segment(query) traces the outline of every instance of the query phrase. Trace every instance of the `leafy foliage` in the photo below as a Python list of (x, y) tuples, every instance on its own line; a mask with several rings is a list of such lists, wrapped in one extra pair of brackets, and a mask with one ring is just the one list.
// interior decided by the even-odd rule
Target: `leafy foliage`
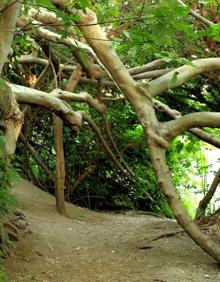
[[(6, 163), (0, 157), (0, 217), (2, 217), (8, 213), (12, 208), (16, 202), (15, 198), (13, 197), (11, 193), (12, 181), (15, 180), (16, 175), (14, 171), (12, 170), (11, 166)], [(2, 156), (4, 148), (4, 144), (1, 134), (0, 137), (0, 152)]]
[(6, 275), (4, 270), (0, 268), (0, 281), (3, 282), (9, 282), (9, 281)]

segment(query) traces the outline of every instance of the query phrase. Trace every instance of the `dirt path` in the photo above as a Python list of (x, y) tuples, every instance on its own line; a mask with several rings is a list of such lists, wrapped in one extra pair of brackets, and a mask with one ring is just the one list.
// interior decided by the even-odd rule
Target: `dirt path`
[(26, 282), (37, 281), (46, 282), (50, 281), (57, 282), (94, 282), (98, 281), (109, 282), (157, 281), (162, 282), (195, 281), (199, 282), (208, 281), (220, 281), (220, 270), (214, 260), (202, 252), (187, 236), (182, 233), (174, 236), (162, 238), (151, 243), (147, 242), (158, 235), (178, 230), (177, 224), (173, 221), (155, 218), (151, 216), (130, 214), (121, 215), (96, 213), (67, 204), (68, 214), (73, 218), (64, 218), (57, 215), (54, 206), (54, 198), (27, 182), (22, 180), (15, 189), (15, 193), (21, 200), (22, 210), (28, 219), (30, 231), (18, 243), (11, 256), (5, 260), (4, 265), (11, 282)]

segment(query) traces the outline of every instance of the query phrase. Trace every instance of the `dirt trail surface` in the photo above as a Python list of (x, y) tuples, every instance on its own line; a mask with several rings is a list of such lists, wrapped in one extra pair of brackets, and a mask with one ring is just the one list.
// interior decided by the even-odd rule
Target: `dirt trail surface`
[(57, 215), (55, 207), (55, 198), (23, 180), (15, 186), (15, 193), (21, 201), (21, 209), (28, 219), (30, 231), (25, 234), (16, 245), (10, 256), (5, 260), (3, 264), (9, 277), (9, 282), (30, 282), (37, 281), (46, 282), (50, 281), (57, 282), (94, 282), (98, 281), (109, 282), (129, 282), (138, 281), (142, 282), (153, 281), (162, 282), (195, 281), (199, 282), (208, 281), (220, 281), (220, 269), (213, 259), (204, 253), (183, 233), (179, 233), (173, 236), (163, 238), (154, 241), (148, 242), (160, 235), (180, 230), (176, 222), (147, 215), (130, 213), (122, 214), (107, 214), (93, 212), (71, 205), (67, 203), (68, 218)]

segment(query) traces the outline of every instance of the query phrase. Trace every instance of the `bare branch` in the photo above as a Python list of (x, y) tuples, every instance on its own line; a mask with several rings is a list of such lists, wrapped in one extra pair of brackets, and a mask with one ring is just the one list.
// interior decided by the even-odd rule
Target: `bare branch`
[(76, 189), (84, 180), (85, 179), (92, 173), (94, 172), (97, 167), (97, 165), (88, 165), (90, 166), (86, 167), (82, 174), (79, 175), (79, 176), (74, 183), (72, 187), (71, 186), (68, 192), (70, 193), (73, 193)]
[(214, 136), (212, 136), (206, 132), (203, 131), (197, 128), (193, 128), (188, 130), (200, 139), (220, 149), (220, 138), (218, 138)]
[[(39, 58), (34, 56), (31, 54), (29, 55), (21, 55), (21, 56), (17, 58), (18, 62), (22, 63), (23, 64), (27, 63), (28, 64), (38, 64), (46, 66), (48, 64), (48, 60), (46, 59)], [(76, 66), (75, 66), (60, 64), (60, 68), (68, 71), (72, 71), (76, 69)]]
[[(190, 15), (191, 15), (196, 19), (205, 24), (209, 26), (213, 24), (214, 23), (210, 21), (199, 14), (193, 10), (190, 10)], [(180, 0), (176, 0), (178, 4), (179, 3), (182, 7), (188, 7), (184, 2)]]
[[(135, 75), (132, 74), (133, 79), (138, 80), (146, 79), (150, 79), (157, 78), (165, 74), (170, 72), (171, 71), (173, 70), (168, 68), (166, 69), (162, 69), (150, 71), (145, 72)], [(130, 74), (130, 69), (129, 72)]]
[(54, 89), (50, 94), (54, 95), (53, 96), (66, 101), (77, 101), (86, 102), (96, 109), (98, 112), (103, 113), (105, 112), (106, 108), (107, 107), (103, 104), (101, 104), (99, 100), (94, 98), (89, 94), (86, 92), (77, 93), (73, 93), (65, 91), (63, 91), (59, 89)]
[[(195, 76), (203, 73), (213, 71), (220, 70), (220, 58), (209, 58), (207, 59), (201, 59), (193, 61), (192, 62), (193, 66), (187, 65), (182, 66), (154, 80), (153, 80), (145, 85), (145, 88), (149, 91), (152, 96), (156, 96), (161, 94), (165, 91), (169, 89), (175, 88), (182, 85), (183, 84), (187, 81), (191, 79)], [(175, 75), (174, 83), (172, 79)]]
[[(97, 58), (97, 57), (93, 50), (87, 45), (71, 37), (68, 37), (64, 39), (61, 35), (51, 31), (45, 28), (39, 27), (35, 27), (34, 30), (35, 37), (36, 36), (52, 42), (62, 44), (73, 47), (83, 49), (87, 51), (93, 56), (95, 60), (99, 61)], [(32, 29), (31, 23), (39, 24), (39, 22), (35, 21), (29, 22), (28, 18), (22, 16), (18, 18), (17, 23), (18, 26), (25, 29), (25, 30), (30, 29)]]
[(105, 151), (108, 155), (110, 158), (123, 173), (124, 174), (131, 180), (132, 180), (132, 178), (129, 172), (123, 167), (114, 154), (111, 150), (106, 142), (103, 137), (99, 128), (91, 118), (84, 113), (83, 114), (83, 119), (92, 127), (98, 138), (100, 140), (103, 147)]
[(65, 122), (75, 131), (77, 131), (81, 125), (81, 114), (78, 112), (74, 112), (71, 107), (60, 100), (60, 99), (49, 94), (35, 89), (27, 88), (29, 87), (19, 86), (14, 84), (10, 84), (12, 91), (15, 96), (16, 100), (20, 103), (30, 104), (37, 105), (41, 106), (53, 111), (54, 112), (59, 116), (64, 119)]
[(164, 124), (164, 129), (165, 129), (164, 133), (168, 139), (171, 139), (179, 134), (184, 131), (195, 127), (205, 127), (220, 128), (220, 113), (200, 112), (196, 113), (191, 113), (179, 118), (174, 121), (171, 121)]
[(53, 174), (50, 169), (49, 169), (47, 165), (46, 166), (40, 158), (38, 154), (35, 150), (29, 143), (30, 142), (27, 142), (23, 134), (21, 132), (19, 136), (21, 140), (24, 144), (27, 143), (27, 146), (30, 153), (35, 160), (39, 165), (45, 172), (52, 181), (55, 182), (55, 178)]
[(129, 173), (134, 177), (135, 175), (134, 173), (129, 166), (123, 157), (123, 156), (118, 147), (112, 135), (108, 120), (107, 119), (103, 114), (103, 118), (107, 134), (110, 141), (115, 151), (119, 157), (121, 161), (121, 162)]
[[(220, 138), (218, 138), (209, 134), (198, 128), (192, 128), (188, 130), (190, 132), (200, 139), (218, 148), (220, 148)], [(170, 107), (166, 105), (160, 101), (155, 99), (153, 99), (153, 102), (154, 108), (161, 112), (165, 112), (166, 114), (174, 119), (176, 119), (182, 116), (180, 112), (170, 108)]]
[(145, 65), (136, 67), (129, 69), (129, 73), (132, 75), (135, 75), (146, 72), (153, 70), (165, 64), (165, 61), (161, 59), (157, 59), (159, 60), (155, 60), (146, 64)]
[(204, 215), (206, 208), (211, 200), (220, 182), (220, 167), (219, 169), (213, 180), (213, 181), (208, 191), (204, 197), (199, 203), (198, 207), (196, 211), (196, 218), (198, 218), (203, 215)]

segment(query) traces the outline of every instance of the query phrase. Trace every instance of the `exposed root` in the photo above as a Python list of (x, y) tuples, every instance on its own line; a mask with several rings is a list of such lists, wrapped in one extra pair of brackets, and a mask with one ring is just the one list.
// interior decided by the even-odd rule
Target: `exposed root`
[[(177, 235), (181, 233), (184, 233), (185, 231), (181, 229), (182, 230), (173, 231), (165, 233), (155, 237), (156, 238), (151, 239), (146, 242), (147, 244), (163, 238), (169, 237)], [(140, 249), (147, 249), (151, 247), (147, 245), (145, 246), (140, 247)]]

